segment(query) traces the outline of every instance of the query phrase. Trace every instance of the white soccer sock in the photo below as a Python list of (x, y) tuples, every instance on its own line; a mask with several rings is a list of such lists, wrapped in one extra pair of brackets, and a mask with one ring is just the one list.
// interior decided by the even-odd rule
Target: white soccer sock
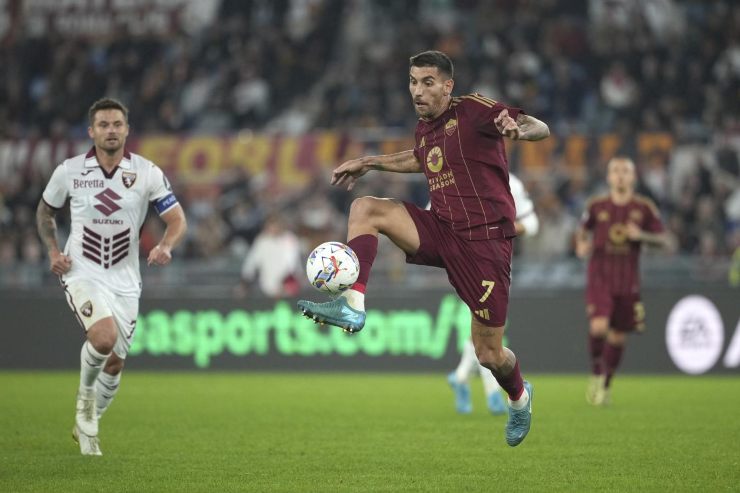
[(352, 289), (348, 289), (342, 293), (341, 296), (345, 297), (350, 307), (356, 310), (365, 312), (364, 300), (365, 294), (353, 289)]
[(516, 410), (520, 410), (526, 407), (529, 401), (529, 395), (525, 387), (521, 396), (518, 400), (514, 401), (508, 399), (510, 407)]
[(98, 416), (101, 416), (109, 406), (117, 392), (120, 384), (121, 375), (120, 371), (117, 375), (111, 375), (102, 370), (95, 381), (96, 393), (96, 406)]
[(500, 386), (496, 379), (488, 368), (483, 367), (482, 365), (478, 365), (479, 372), (483, 383), (485, 394), (487, 396), (489, 396), (500, 389)]
[(467, 383), (471, 374), (476, 366), (478, 365), (478, 361), (473, 343), (471, 339), (468, 339), (465, 343), (459, 364), (455, 371), (456, 378), (459, 383)]
[(82, 347), (81, 354), (80, 391), (88, 394), (94, 390), (94, 384), (104, 365), (109, 355), (99, 353), (87, 340)]

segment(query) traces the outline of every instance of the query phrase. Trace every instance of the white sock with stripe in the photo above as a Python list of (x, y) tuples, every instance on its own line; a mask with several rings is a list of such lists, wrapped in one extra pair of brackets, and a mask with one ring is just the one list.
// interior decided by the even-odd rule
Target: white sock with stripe
[(94, 391), (94, 385), (97, 378), (101, 372), (107, 359), (110, 354), (100, 354), (92, 345), (88, 340), (82, 346), (80, 359), (81, 363), (80, 382), (79, 390), (84, 395), (88, 395)]
[(95, 381), (96, 393), (96, 406), (98, 416), (101, 416), (110, 405), (118, 390), (120, 383), (121, 375), (120, 371), (117, 375), (111, 375), (102, 370)]

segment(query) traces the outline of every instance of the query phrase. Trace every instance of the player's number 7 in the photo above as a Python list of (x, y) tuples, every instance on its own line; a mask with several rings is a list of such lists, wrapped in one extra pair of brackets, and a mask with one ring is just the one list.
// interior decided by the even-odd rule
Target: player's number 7
[(486, 288), (486, 292), (483, 295), (479, 300), (481, 303), (485, 301), (490, 295), (491, 294), (494, 287), (495, 283), (496, 282), (492, 281), (483, 280), (481, 283), (484, 288)]

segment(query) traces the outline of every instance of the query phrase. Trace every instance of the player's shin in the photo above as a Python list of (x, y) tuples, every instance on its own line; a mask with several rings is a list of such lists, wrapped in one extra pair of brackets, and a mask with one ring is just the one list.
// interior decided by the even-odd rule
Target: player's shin
[(99, 374), (95, 383), (96, 391), (96, 408), (98, 417), (102, 416), (102, 415), (110, 405), (118, 390), (120, 384), (121, 374), (111, 375), (103, 371)]
[(82, 347), (80, 358), (81, 363), (80, 384), (80, 392), (85, 394), (93, 392), (95, 382), (101, 372), (109, 354), (103, 354), (97, 351), (89, 341), (85, 341)]
[(624, 347), (620, 345), (615, 345), (609, 342), (606, 342), (603, 357), (604, 361), (605, 373), (606, 378), (603, 385), (607, 388), (610, 386), (611, 380), (619, 365), (624, 351)]
[(525, 388), (519, 365), (513, 352), (507, 348), (502, 348), (505, 355), (504, 361), (500, 363), (494, 368), (492, 368), (492, 372), (499, 384), (509, 396), (510, 406), (514, 409), (523, 409), (528, 404), (529, 396)]
[(601, 375), (603, 371), (602, 365), (605, 340), (605, 336), (595, 336), (592, 334), (588, 334), (588, 348), (591, 361), (592, 375)]
[[(88, 455), (94, 452), (85, 448), (89, 445), (85, 439), (91, 437), (96, 437), (98, 433), (98, 422), (95, 407), (95, 383), (109, 355), (98, 352), (88, 340), (82, 346), (80, 358), (81, 362), (80, 384), (76, 401), (75, 430), (76, 438), (81, 444), (81, 453)], [(85, 435), (84, 439), (79, 438), (80, 434)]]
[(377, 254), (378, 240), (377, 236), (370, 234), (362, 234), (348, 241), (347, 245), (354, 251), (357, 256), (360, 266), (358, 278), (351, 288), (344, 292), (343, 294), (351, 308), (361, 311), (365, 311), (364, 304), (364, 296), (366, 287), (375, 258)]

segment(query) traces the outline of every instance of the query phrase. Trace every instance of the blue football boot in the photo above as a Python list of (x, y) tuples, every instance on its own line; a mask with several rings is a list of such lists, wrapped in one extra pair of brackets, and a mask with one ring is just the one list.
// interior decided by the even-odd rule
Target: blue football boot
[(507, 406), (505, 402), (504, 398), (499, 390), (495, 391), (487, 397), (487, 402), (489, 411), (494, 415), (501, 415), (505, 414), (507, 410)]
[(505, 427), (506, 441), (508, 445), (514, 447), (521, 443), (527, 435), (530, 429), (531, 423), (531, 418), (533, 395), (533, 386), (528, 382), (524, 380), (524, 386), (529, 395), (529, 400), (527, 406), (520, 410), (516, 410), (509, 406), (509, 416)]
[(366, 312), (356, 310), (350, 307), (345, 297), (341, 296), (331, 301), (322, 303), (317, 303), (304, 300), (299, 300), (298, 305), (304, 315), (317, 323), (334, 325), (341, 328), (348, 333), (355, 333), (360, 331), (364, 327), (366, 316)]
[(455, 372), (453, 372), (448, 375), (447, 380), (455, 395), (455, 404), (457, 412), (461, 414), (470, 414), (472, 411), (472, 405), (470, 395), (470, 389), (468, 383), (458, 383)]

